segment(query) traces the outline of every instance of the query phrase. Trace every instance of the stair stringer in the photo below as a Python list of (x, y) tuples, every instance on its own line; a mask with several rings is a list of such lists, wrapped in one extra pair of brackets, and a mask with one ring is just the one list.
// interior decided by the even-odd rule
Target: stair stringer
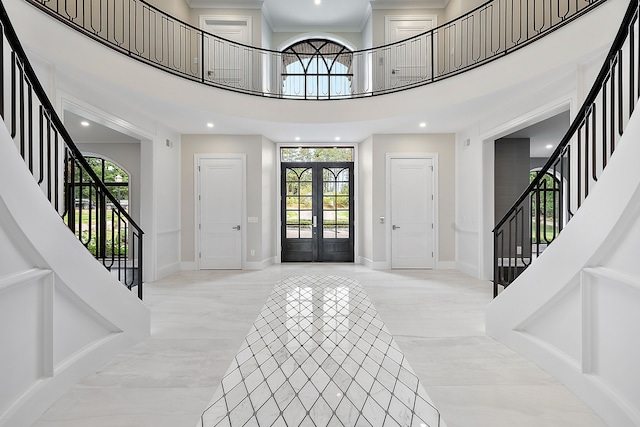
[(74, 236), (51, 205), (27, 168), (5, 126), (0, 126), (0, 254), (0, 379), (0, 427), (23, 427), (33, 424), (53, 402), (75, 384), (121, 352), (149, 336), (150, 332), (150, 312), (147, 306), (105, 269)]
[(554, 376), (582, 399), (610, 425), (619, 427), (640, 425), (640, 369), (637, 362), (640, 358), (640, 299), (640, 143), (640, 114), (635, 110), (615, 152), (589, 196), (555, 241), (515, 281), (490, 303), (486, 311), (486, 333), (534, 362)]

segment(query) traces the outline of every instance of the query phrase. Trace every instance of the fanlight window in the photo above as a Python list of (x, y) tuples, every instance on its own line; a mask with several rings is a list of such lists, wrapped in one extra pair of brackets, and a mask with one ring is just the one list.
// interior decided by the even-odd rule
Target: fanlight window
[(350, 97), (352, 92), (351, 86), (353, 75), (352, 65), (353, 61), (353, 53), (346, 47), (330, 40), (318, 39), (312, 39), (293, 44), (282, 52), (282, 61), (283, 97), (288, 98), (317, 99), (330, 99)]

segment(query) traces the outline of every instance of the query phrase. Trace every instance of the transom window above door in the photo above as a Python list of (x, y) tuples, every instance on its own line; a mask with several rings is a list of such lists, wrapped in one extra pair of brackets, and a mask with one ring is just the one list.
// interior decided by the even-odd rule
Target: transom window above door
[(280, 153), (282, 162), (353, 162), (353, 147), (282, 147)]

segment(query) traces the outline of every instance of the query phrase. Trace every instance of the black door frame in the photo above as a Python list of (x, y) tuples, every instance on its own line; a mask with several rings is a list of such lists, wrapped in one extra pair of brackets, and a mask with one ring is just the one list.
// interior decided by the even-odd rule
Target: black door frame
[[(281, 262), (354, 262), (354, 243), (355, 239), (354, 232), (354, 162), (281, 162), (281, 258)], [(287, 222), (286, 213), (287, 189), (286, 170), (292, 168), (308, 168), (312, 170), (312, 216), (317, 218), (316, 227), (311, 226), (312, 238), (287, 239)], [(323, 172), (327, 168), (346, 168), (349, 172), (349, 237), (345, 239), (335, 238), (324, 238), (324, 230), (323, 215), (324, 211)]]

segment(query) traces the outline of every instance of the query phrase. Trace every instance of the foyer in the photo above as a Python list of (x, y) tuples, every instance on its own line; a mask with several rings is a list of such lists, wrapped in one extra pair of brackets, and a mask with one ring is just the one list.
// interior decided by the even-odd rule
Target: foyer
[(541, 369), (484, 334), (484, 311), (491, 298), (491, 288), (485, 282), (452, 270), (398, 270), (376, 271), (354, 264), (280, 264), (261, 271), (183, 271), (146, 285), (146, 302), (151, 310), (152, 322), (151, 337), (123, 353), (75, 386), (52, 406), (33, 426), (38, 427), (130, 427), (157, 427), (196, 426), (264, 305), (276, 283), (301, 276), (334, 276), (359, 282), (375, 309), (442, 416), (441, 427), (498, 427), (529, 426), (562, 427), (602, 427), (607, 425), (572, 393)]

